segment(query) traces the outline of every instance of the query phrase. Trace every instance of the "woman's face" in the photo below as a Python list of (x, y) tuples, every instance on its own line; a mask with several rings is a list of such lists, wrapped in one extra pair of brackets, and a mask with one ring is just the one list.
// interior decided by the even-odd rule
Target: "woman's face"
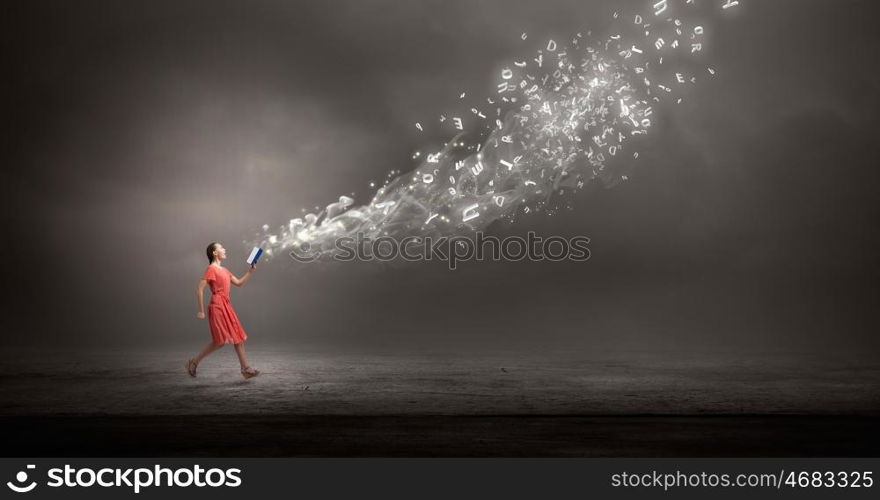
[(225, 249), (222, 245), (218, 243), (215, 248), (214, 253), (215, 256), (218, 261), (221, 261), (226, 259), (226, 251)]

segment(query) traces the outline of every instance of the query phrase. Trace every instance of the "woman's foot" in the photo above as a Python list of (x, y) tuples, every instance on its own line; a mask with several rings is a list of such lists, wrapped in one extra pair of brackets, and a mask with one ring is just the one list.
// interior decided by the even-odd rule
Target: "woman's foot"
[(244, 378), (247, 379), (258, 376), (261, 372), (249, 366), (241, 369), (241, 372)]
[(191, 377), (195, 377), (197, 376), (196, 372), (197, 366), (198, 364), (193, 360), (195, 359), (189, 359), (186, 363), (185, 367), (188, 373)]

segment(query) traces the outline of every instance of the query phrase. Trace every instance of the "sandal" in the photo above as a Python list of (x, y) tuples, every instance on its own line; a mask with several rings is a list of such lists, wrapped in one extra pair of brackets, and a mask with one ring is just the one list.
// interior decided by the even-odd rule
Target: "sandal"
[(198, 375), (196, 374), (197, 364), (193, 359), (189, 359), (186, 363), (185, 366), (188, 373), (191, 377), (195, 377)]
[(249, 366), (240, 370), (242, 374), (245, 379), (249, 379), (257, 376), (260, 375), (260, 371)]

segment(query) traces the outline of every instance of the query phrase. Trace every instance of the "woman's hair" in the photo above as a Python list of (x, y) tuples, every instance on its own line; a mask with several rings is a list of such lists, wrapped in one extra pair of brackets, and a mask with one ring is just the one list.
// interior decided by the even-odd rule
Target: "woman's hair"
[(214, 252), (218, 244), (217, 242), (213, 242), (208, 245), (208, 246), (206, 250), (206, 254), (209, 262), (209, 264), (213, 263), (214, 259), (213, 251)]

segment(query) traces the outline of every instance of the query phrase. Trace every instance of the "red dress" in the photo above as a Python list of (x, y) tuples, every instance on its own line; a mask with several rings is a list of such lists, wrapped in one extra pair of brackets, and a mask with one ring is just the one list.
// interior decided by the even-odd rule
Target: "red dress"
[(242, 327), (230, 301), (229, 294), (232, 273), (228, 269), (217, 266), (209, 265), (205, 271), (202, 278), (208, 282), (213, 293), (208, 307), (207, 317), (214, 343), (221, 344), (237, 344), (245, 341), (248, 336)]

